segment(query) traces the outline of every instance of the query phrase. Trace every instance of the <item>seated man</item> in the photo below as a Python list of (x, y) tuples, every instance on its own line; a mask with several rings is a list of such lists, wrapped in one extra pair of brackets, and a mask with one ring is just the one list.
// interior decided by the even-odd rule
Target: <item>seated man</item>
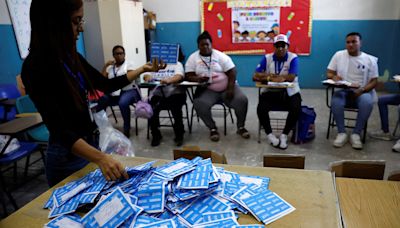
[(361, 34), (353, 32), (346, 36), (346, 50), (342, 50), (335, 53), (330, 62), (327, 68), (327, 78), (336, 81), (341, 80), (345, 80), (350, 82), (354, 85), (359, 87), (356, 89), (347, 88), (335, 92), (332, 97), (331, 106), (332, 113), (337, 125), (338, 133), (336, 138), (333, 143), (333, 146), (337, 147), (341, 147), (347, 142), (348, 138), (345, 130), (344, 119), (344, 107), (353, 107), (359, 110), (357, 115), (356, 124), (350, 137), (351, 146), (355, 149), (362, 149), (363, 146), (359, 135), (364, 128), (372, 111), (373, 105), (376, 100), (376, 93), (374, 89), (377, 83), (378, 71), (377, 58), (361, 51)]
[[(131, 114), (130, 105), (140, 100), (140, 95), (137, 90), (134, 86), (134, 80), (132, 83), (115, 92), (111, 94), (106, 94), (99, 99), (97, 109), (99, 110), (104, 109), (108, 106), (112, 105), (119, 105), (122, 117), (124, 122), (123, 125), (123, 132), (125, 136), (130, 137), (131, 119)], [(102, 73), (106, 78), (112, 78), (124, 75), (128, 72), (136, 68), (130, 62), (125, 60), (125, 50), (121, 45), (117, 45), (113, 47), (112, 51), (114, 59), (107, 62), (103, 68)]]
[(248, 100), (236, 83), (236, 68), (231, 58), (225, 54), (217, 50), (212, 48), (212, 39), (209, 33), (205, 30), (197, 39), (198, 48), (199, 50), (191, 54), (186, 63), (185, 69), (186, 71), (186, 79), (189, 81), (207, 83), (207, 85), (203, 87), (198, 87), (195, 94), (194, 105), (196, 112), (210, 130), (210, 139), (213, 141), (219, 141), (219, 134), (215, 122), (212, 118), (211, 111), (212, 106), (221, 101), (229, 107), (234, 109), (237, 119), (237, 133), (244, 138), (249, 138), (250, 136), (248, 132), (245, 128), (245, 123), (248, 105)]
[[(272, 146), (284, 149), (288, 148), (287, 140), (289, 132), (293, 129), (299, 117), (301, 109), (301, 100), (300, 89), (298, 83), (298, 60), (297, 55), (288, 51), (289, 43), (287, 36), (280, 34), (274, 38), (274, 53), (265, 55), (257, 67), (253, 77), (253, 81), (264, 82), (293, 82), (294, 87), (285, 89), (268, 89), (261, 94), (259, 98), (259, 103), (257, 109), (257, 114), (261, 125), (264, 129), (267, 135), (267, 139)], [(288, 110), (288, 114), (285, 126), (282, 133), (278, 139), (272, 132), (269, 116), (269, 111), (273, 111), (275, 110)]]

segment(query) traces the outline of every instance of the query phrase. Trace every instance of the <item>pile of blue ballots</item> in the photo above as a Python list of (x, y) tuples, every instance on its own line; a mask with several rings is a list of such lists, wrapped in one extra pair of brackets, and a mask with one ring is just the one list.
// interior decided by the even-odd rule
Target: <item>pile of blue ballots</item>
[[(130, 178), (126, 180), (107, 182), (98, 169), (81, 178), (54, 190), (44, 207), (50, 210), (49, 218), (55, 218), (48, 223), (46, 227), (150, 227), (263, 227), (263, 225), (239, 225), (237, 218), (240, 213), (246, 214), (251, 213), (258, 221), (268, 224), (295, 210), (295, 208), (276, 194), (268, 189), (270, 178), (264, 177), (241, 175), (213, 166), (210, 159), (204, 159), (197, 157), (191, 160), (182, 158), (158, 167), (153, 167), (154, 161), (126, 169)], [(74, 212), (81, 206), (95, 205), (82, 218)]]

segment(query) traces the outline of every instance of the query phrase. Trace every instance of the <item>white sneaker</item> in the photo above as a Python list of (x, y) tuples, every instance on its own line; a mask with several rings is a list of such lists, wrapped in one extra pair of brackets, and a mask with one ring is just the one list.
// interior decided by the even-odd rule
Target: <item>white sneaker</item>
[(371, 138), (379, 139), (382, 140), (391, 141), (393, 138), (392, 134), (389, 132), (384, 132), (384, 131), (380, 129), (380, 130), (375, 131), (368, 134)]
[(348, 138), (346, 133), (338, 133), (333, 143), (334, 148), (335, 147), (339, 147), (338, 148), (343, 146), (347, 142)]
[(350, 138), (350, 142), (353, 148), (356, 149), (362, 149), (363, 147), (363, 143), (362, 145), (361, 139), (359, 134), (351, 134)]
[(271, 133), (267, 135), (267, 139), (268, 141), (272, 146), (277, 147), (279, 144), (279, 139), (273, 134)]
[(288, 138), (286, 134), (281, 134), (279, 140), (280, 141), (279, 146), (280, 149), (286, 149), (288, 146), (287, 142), (287, 138)]
[(399, 139), (393, 147), (392, 146), (392, 151), (398, 153), (400, 153), (400, 141)]

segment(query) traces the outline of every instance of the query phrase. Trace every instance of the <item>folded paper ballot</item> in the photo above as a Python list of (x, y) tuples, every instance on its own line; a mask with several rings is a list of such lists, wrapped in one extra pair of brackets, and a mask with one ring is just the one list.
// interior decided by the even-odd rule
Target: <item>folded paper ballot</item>
[[(272, 191), (268, 190), (270, 178), (264, 177), (244, 175), (224, 170), (224, 168), (214, 166), (210, 159), (204, 159), (198, 156), (191, 159), (181, 158), (158, 167), (153, 167), (154, 161), (134, 167), (127, 167), (126, 170), (129, 176), (128, 180), (111, 181), (107, 182), (98, 169), (81, 178), (54, 190), (44, 207), (50, 210), (49, 218), (54, 218), (45, 227), (120, 227), (124, 228), (139, 227), (247, 227), (262, 227), (258, 225), (240, 225), (237, 221), (238, 213), (250, 214), (264, 224), (268, 224), (295, 210), (295, 208)], [(82, 206), (90, 210), (82, 219), (74, 213)]]

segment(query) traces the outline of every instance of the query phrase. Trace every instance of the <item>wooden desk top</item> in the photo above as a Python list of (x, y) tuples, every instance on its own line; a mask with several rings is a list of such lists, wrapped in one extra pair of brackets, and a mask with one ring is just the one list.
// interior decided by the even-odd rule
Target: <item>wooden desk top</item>
[[(227, 170), (250, 175), (267, 176), (271, 178), (270, 189), (275, 192), (288, 202), (294, 206), (296, 210), (272, 223), (268, 227), (290, 228), (295, 227), (320, 228), (341, 227), (340, 215), (339, 211), (337, 198), (331, 173), (327, 171), (303, 170), (239, 166), (214, 164), (214, 165), (223, 167)], [(52, 188), (41, 195), (11, 215), (0, 222), (0, 227), (43, 227), (44, 224), (50, 221), (48, 218), (49, 211), (41, 208), (49, 197), (54, 188)], [(55, 187), (59, 187), (72, 180), (82, 177), (97, 167), (92, 163), (86, 167), (67, 178)], [(135, 157), (137, 158), (132, 158), (113, 156), (126, 165), (133, 166), (156, 159)], [(238, 221), (242, 224), (253, 224), (258, 223), (253, 216), (245, 215), (241, 215)], [(156, 165), (162, 164), (168, 161), (164, 160), (159, 160)]]
[(336, 178), (336, 185), (343, 219), (344, 227), (353, 228), (376, 228), (380, 227), (385, 228), (396, 228), (400, 227), (400, 182), (392, 181), (371, 180), (347, 178)]
[(38, 113), (37, 115), (33, 115), (14, 119), (10, 121), (0, 124), (0, 134), (7, 135), (13, 135), (30, 129), (42, 123), (42, 119), (40, 115)]

